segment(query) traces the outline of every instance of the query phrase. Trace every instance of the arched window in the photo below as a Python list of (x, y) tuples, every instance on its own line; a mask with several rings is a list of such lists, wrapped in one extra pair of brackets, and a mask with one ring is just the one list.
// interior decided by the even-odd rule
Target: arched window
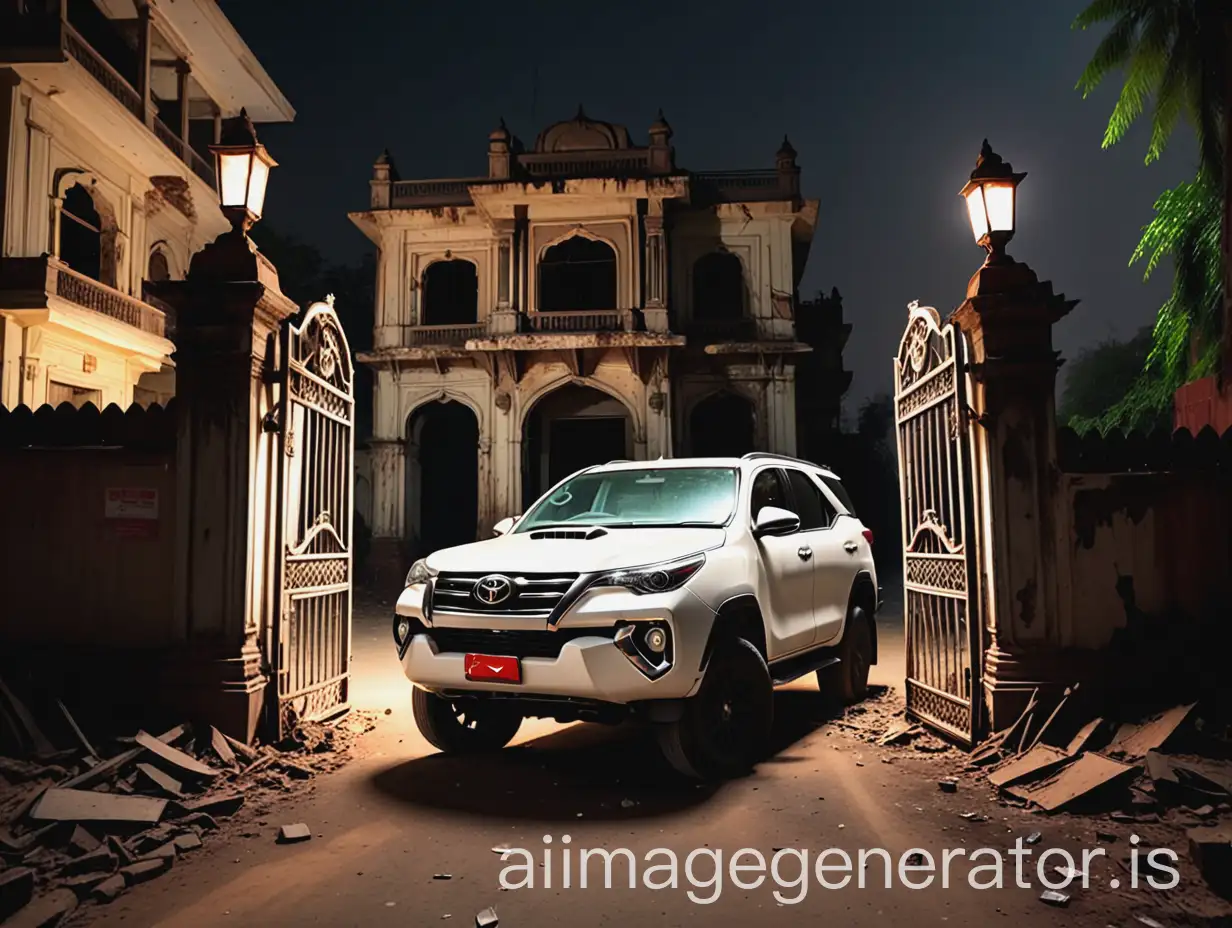
[(476, 266), (468, 261), (455, 259), (432, 262), (424, 271), (421, 298), (420, 325), (464, 325), (478, 323), (478, 283)]
[(618, 310), (616, 254), (607, 243), (576, 235), (546, 249), (539, 263), (539, 311), (558, 311)]
[(728, 252), (713, 252), (698, 259), (693, 266), (693, 317), (698, 320), (735, 321), (744, 317), (744, 277), (742, 263), (737, 256)]
[(101, 281), (102, 237), (102, 222), (89, 191), (80, 184), (76, 184), (66, 192), (61, 209), (59, 240), (59, 258), (75, 271)]
[(160, 249), (156, 249), (151, 252), (148, 264), (147, 276), (147, 280), (152, 281), (165, 281), (171, 278), (169, 263), (166, 254)]

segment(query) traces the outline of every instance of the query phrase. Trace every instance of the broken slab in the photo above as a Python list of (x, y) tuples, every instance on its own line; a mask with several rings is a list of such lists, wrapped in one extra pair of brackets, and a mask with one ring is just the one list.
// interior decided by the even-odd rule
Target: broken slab
[(499, 921), (494, 907), (489, 907), (478, 913), (475, 918), (475, 924), (476, 928), (497, 928)]
[(61, 867), (59, 872), (65, 876), (72, 876), (95, 873), (110, 874), (116, 870), (119, 859), (109, 846), (101, 846), (94, 851), (67, 862)]
[(16, 915), (4, 923), (5, 928), (52, 928), (61, 922), (76, 909), (78, 902), (77, 894), (67, 889), (59, 889), (38, 897)]
[(1082, 752), (1104, 722), (1103, 718), (1095, 718), (1084, 725), (1072, 738), (1065, 750), (1067, 754), (1074, 756)]
[(143, 859), (121, 869), (120, 874), (124, 879), (127, 886), (132, 886), (155, 878), (170, 870), (174, 862), (174, 855)]
[(138, 862), (144, 862), (160, 858), (169, 858), (173, 859), (178, 856), (178, 848), (174, 840), (158, 846), (142, 855)]
[(161, 818), (166, 805), (166, 800), (147, 797), (117, 795), (77, 789), (53, 788), (46, 791), (31, 810), (30, 817), (37, 821), (156, 823)]
[(4, 922), (9, 917), (29, 904), (33, 896), (34, 884), (34, 870), (23, 867), (14, 867), (0, 871), (0, 922)]
[(174, 845), (177, 852), (181, 853), (201, 848), (203, 844), (199, 836), (191, 831), (177, 836), (174, 840)]
[(97, 850), (101, 847), (102, 841), (80, 825), (76, 825), (68, 841), (68, 851), (75, 856), (87, 854)]
[(1082, 755), (1058, 772), (1037, 783), (1008, 787), (1007, 792), (1016, 797), (1032, 802), (1046, 811), (1054, 811), (1089, 793), (1137, 770), (1136, 765), (1122, 763), (1094, 752), (1089, 752)]
[(166, 744), (162, 740), (142, 731), (135, 736), (136, 743), (166, 763), (172, 765), (182, 772), (187, 775), (206, 779), (216, 777), (220, 772), (202, 763), (186, 753)]
[(296, 843), (311, 839), (311, 832), (307, 825), (302, 823), (286, 825), (281, 826), (278, 837), (278, 842), (283, 844)]
[(1045, 744), (1038, 744), (1024, 755), (1013, 758), (993, 769), (988, 776), (988, 781), (999, 789), (1054, 769), (1072, 759), (1066, 752)]
[(1111, 743), (1105, 753), (1135, 759), (1145, 757), (1148, 752), (1161, 748), (1183, 723), (1197, 704), (1192, 703), (1187, 705), (1177, 706), (1140, 723), (1126, 723), (1121, 725)]
[(149, 763), (139, 763), (136, 767), (146, 782), (159, 792), (170, 798), (177, 799), (183, 799), (183, 784), (169, 774)]
[(245, 800), (244, 794), (239, 792), (230, 792), (212, 794), (201, 798), (184, 802), (183, 807), (190, 812), (203, 812), (212, 816), (229, 817), (239, 811)]
[[(121, 753), (92, 767), (76, 777), (59, 784), (61, 789), (83, 788), (102, 781), (140, 757), (146, 749), (139, 746)], [(160, 735), (157, 740), (165, 744), (170, 744), (182, 737), (186, 731), (186, 726), (180, 725)]]
[(94, 901), (104, 904), (112, 902), (122, 894), (128, 886), (122, 875), (117, 874), (109, 877), (97, 885), (91, 893), (91, 897)]
[(1232, 898), (1232, 825), (1225, 824), (1190, 829), (1187, 833), (1190, 856), (1210, 888), (1215, 892), (1226, 898)]
[(73, 891), (80, 901), (90, 897), (98, 886), (104, 882), (114, 877), (110, 874), (102, 873), (92, 873), (70, 877), (62, 882), (63, 887)]

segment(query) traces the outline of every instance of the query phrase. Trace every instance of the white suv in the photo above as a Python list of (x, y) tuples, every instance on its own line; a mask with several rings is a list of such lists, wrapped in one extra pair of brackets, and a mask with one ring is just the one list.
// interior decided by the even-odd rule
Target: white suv
[(524, 717), (617, 722), (632, 717), (656, 723), (668, 761), (690, 777), (723, 777), (745, 770), (765, 752), (773, 715), (773, 687), (816, 671), (822, 689), (849, 702), (863, 698), (877, 653), (874, 617), (878, 601), (871, 532), (861, 524), (839, 479), (829, 470), (800, 460), (756, 452), (741, 458), (705, 458), (613, 463), (581, 470), (554, 487), (522, 516), (497, 523), (493, 539), (437, 551), (412, 565), (396, 607), (394, 638), (406, 675), (414, 683), (413, 706), (418, 727), (429, 742), (446, 752), (497, 750), (513, 739)]

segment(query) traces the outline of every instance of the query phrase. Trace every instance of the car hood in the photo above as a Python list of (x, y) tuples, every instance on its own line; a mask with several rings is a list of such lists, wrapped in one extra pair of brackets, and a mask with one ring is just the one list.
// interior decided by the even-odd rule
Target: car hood
[(611, 528), (599, 537), (588, 539), (533, 539), (530, 533), (518, 533), (437, 551), (427, 558), (428, 566), (437, 571), (474, 573), (497, 572), (543, 573), (552, 571), (589, 573), (651, 564), (687, 556), (723, 544), (726, 534), (723, 528)]

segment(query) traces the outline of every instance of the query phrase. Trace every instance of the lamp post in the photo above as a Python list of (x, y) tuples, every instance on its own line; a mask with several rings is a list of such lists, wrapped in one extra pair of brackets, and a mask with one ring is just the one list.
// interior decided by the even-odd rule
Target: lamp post
[(989, 142), (985, 139), (974, 170), (959, 194), (966, 202), (973, 233), (977, 243), (987, 250), (986, 265), (1013, 263), (1013, 259), (1006, 254), (1005, 249), (1015, 232), (1016, 216), (1016, 190), (1019, 183), (1026, 177), (1026, 173), (1015, 173), (1010, 165), (992, 150)]
[(214, 155), (220, 208), (232, 224), (233, 230), (246, 232), (261, 218), (270, 170), (278, 165), (257, 138), (254, 125), (243, 108), (239, 115), (225, 123), (220, 141), (209, 148)]

